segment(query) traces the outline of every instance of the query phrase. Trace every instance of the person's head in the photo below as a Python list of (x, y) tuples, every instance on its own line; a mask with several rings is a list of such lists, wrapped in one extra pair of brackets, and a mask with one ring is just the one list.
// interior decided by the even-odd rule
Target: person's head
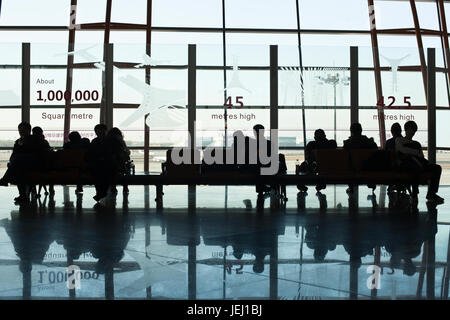
[(314, 251), (314, 259), (317, 261), (324, 261), (325, 258), (328, 251), (326, 248), (316, 248)]
[(416, 267), (412, 261), (411, 259), (404, 259), (403, 273), (408, 276), (413, 276), (416, 272), (417, 271)]
[(34, 127), (32, 130), (32, 132), (33, 136), (42, 137), (43, 135), (43, 129), (41, 127), (37, 126), (38, 127)]
[(19, 136), (24, 137), (31, 135), (31, 126), (30, 124), (26, 122), (23, 122), (18, 125)]
[(264, 270), (264, 256), (262, 259), (258, 257), (257, 257), (254, 262), (253, 267), (253, 272), (256, 273), (262, 273)]
[(393, 137), (400, 137), (402, 132), (402, 130), (401, 125), (398, 122), (394, 123), (391, 127), (391, 133)]
[(318, 141), (326, 139), (326, 135), (324, 131), (325, 130), (319, 129), (317, 129), (316, 131), (315, 129), (314, 138), (317, 142)]
[(74, 131), (70, 133), (68, 137), (70, 142), (75, 143), (79, 143), (81, 140), (82, 139), (80, 133), (76, 131)]
[(418, 129), (416, 122), (412, 121), (407, 121), (404, 126), (405, 134), (406, 137), (410, 139), (414, 136)]
[(97, 136), (97, 137), (102, 138), (106, 137), (107, 130), (107, 126), (103, 124), (99, 124), (95, 126), (94, 130)]
[(401, 258), (398, 253), (394, 252), (391, 255), (390, 262), (390, 266), (392, 269), (399, 268), (401, 265)]
[(236, 139), (241, 139), (245, 138), (245, 137), (244, 133), (240, 130), (238, 130), (233, 133), (233, 138)]
[(254, 134), (257, 139), (259, 139), (259, 135), (265, 136), (264, 135), (264, 129), (265, 129), (263, 125), (259, 124), (258, 124), (253, 127)]
[(244, 253), (242, 248), (237, 247), (233, 247), (233, 255), (236, 259), (240, 260), (242, 258), (243, 254)]
[(123, 135), (121, 131), (121, 130), (116, 127), (112, 128), (108, 133), (108, 135), (111, 137), (115, 137), (123, 139)]
[(360, 123), (353, 123), (350, 127), (351, 136), (361, 136), (362, 134), (362, 127)]

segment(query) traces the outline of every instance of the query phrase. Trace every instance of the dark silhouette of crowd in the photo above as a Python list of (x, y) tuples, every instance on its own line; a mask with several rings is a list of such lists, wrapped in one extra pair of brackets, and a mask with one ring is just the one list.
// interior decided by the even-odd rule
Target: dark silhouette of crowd
[[(442, 168), (438, 165), (432, 164), (424, 157), (421, 144), (413, 138), (418, 129), (417, 124), (413, 121), (407, 121), (404, 126), (405, 136), (402, 136), (402, 129), (400, 123), (394, 123), (391, 128), (392, 137), (386, 141), (384, 150), (378, 151), (371, 160), (368, 165), (369, 166), (387, 169), (392, 169), (413, 174), (418, 178), (420, 174), (425, 173), (431, 174), (431, 178), (426, 199), (439, 204), (444, 202), (443, 198), (437, 195)], [(299, 173), (317, 173), (317, 164), (314, 155), (314, 150), (325, 149), (337, 149), (336, 141), (327, 139), (325, 133), (322, 129), (315, 130), (314, 140), (308, 143), (305, 150), (305, 160), (298, 168)], [(360, 123), (353, 123), (350, 128), (350, 136), (343, 144), (343, 148), (347, 150), (370, 149), (379, 149), (374, 139), (362, 134), (363, 131)], [(411, 197), (416, 200), (419, 192), (417, 183), (411, 186), (395, 185), (388, 188), (388, 192), (400, 191), (411, 187)], [(396, 158), (396, 163), (391, 163), (392, 161), (386, 151), (395, 152)], [(303, 185), (298, 185), (299, 192), (306, 192), (308, 188)], [(318, 192), (327, 186), (319, 184), (316, 188)], [(354, 185), (349, 185), (347, 192), (352, 194)], [(369, 187), (374, 189), (375, 185), (369, 185)]]
[[(105, 124), (97, 124), (94, 129), (96, 136), (91, 142), (75, 131), (68, 134), (68, 141), (63, 145), (63, 150), (85, 150), (84, 162), (93, 179), (96, 191), (95, 200), (99, 201), (107, 196), (108, 192), (117, 193), (117, 188), (112, 182), (117, 175), (124, 175), (129, 171), (130, 157), (130, 152), (124, 140), (122, 132), (117, 128), (108, 129)], [(431, 177), (426, 199), (433, 202), (443, 203), (444, 199), (437, 195), (442, 170), (440, 166), (429, 162), (424, 156), (420, 143), (412, 139), (418, 129), (415, 121), (409, 121), (404, 124), (405, 136), (402, 135), (400, 124), (396, 123), (391, 127), (392, 137), (386, 143), (385, 150), (376, 151), (370, 165), (379, 167), (381, 163), (386, 167), (416, 175), (418, 180), (421, 173), (428, 173)], [(29, 123), (21, 122), (18, 127), (20, 138), (15, 142), (6, 173), (0, 180), (0, 185), (6, 186), (10, 184), (17, 185), (19, 193), (16, 202), (28, 201), (30, 194), (37, 187), (27, 184), (27, 177), (31, 172), (48, 170), (49, 163), (48, 159), (54, 151), (45, 138), (42, 128), (38, 127), (32, 128)], [(272, 161), (272, 142), (264, 136), (264, 126), (257, 124), (253, 128), (255, 138), (247, 137), (240, 131), (234, 132), (232, 149), (234, 149), (235, 164), (240, 163), (237, 158), (245, 158), (244, 165), (240, 166), (245, 171), (260, 174), (260, 168), (272, 166), (266, 160)], [(296, 173), (313, 174), (317, 173), (317, 161), (314, 151), (322, 149), (337, 149), (337, 141), (328, 139), (323, 129), (317, 129), (314, 135), (314, 140), (308, 143), (305, 150), (305, 161), (296, 168)], [(350, 137), (342, 143), (345, 150), (371, 149), (378, 150), (375, 140), (362, 134), (362, 126), (358, 123), (353, 123), (350, 128)], [(280, 188), (278, 195), (287, 200), (285, 186), (280, 186), (257, 184), (255, 189), (260, 197), (275, 188)], [(409, 186), (394, 185), (389, 187), (388, 191), (392, 192), (396, 190), (409, 189), (412, 197), (416, 199), (419, 192), (417, 182)], [(287, 170), (284, 154), (279, 154), (276, 158), (278, 162), (278, 175), (286, 174)], [(395, 163), (389, 163), (390, 159), (386, 154), (387, 150), (396, 154)], [(316, 186), (318, 193), (326, 188), (326, 184), (320, 184)], [(298, 185), (299, 192), (307, 192), (307, 187), (302, 185)], [(238, 150), (238, 140), (244, 141), (243, 150)], [(83, 193), (83, 185), (77, 185), (76, 193)], [(347, 192), (351, 193), (354, 186), (350, 184)], [(124, 185), (123, 192), (128, 194), (128, 187)], [(47, 193), (46, 186), (39, 185), (39, 194), (42, 186)], [(251, 150), (250, 145), (256, 145), (256, 150)], [(53, 186), (50, 185), (50, 192), (54, 192)], [(268, 159), (261, 159), (265, 153)], [(375, 185), (368, 185), (375, 190)]]
[[(99, 201), (107, 196), (108, 190), (117, 193), (117, 189), (112, 184), (113, 178), (118, 174), (125, 174), (130, 160), (130, 152), (124, 140), (122, 132), (117, 128), (113, 128), (108, 131), (106, 125), (102, 124), (98, 124), (94, 129), (97, 137), (91, 141), (87, 138), (82, 138), (79, 132), (75, 131), (71, 132), (68, 136), (68, 140), (63, 147), (64, 150), (85, 150), (85, 155), (84, 160), (89, 171), (92, 174), (96, 190), (95, 200)], [(38, 127), (32, 128), (29, 123), (21, 122), (18, 127), (20, 138), (15, 142), (8, 166), (8, 168), (4, 175), (0, 180), (0, 185), (5, 186), (12, 184), (16, 184), (20, 195), (13, 200), (18, 203), (29, 201), (31, 193), (35, 190), (35, 186), (29, 184), (27, 180), (27, 175), (35, 171), (45, 171), (49, 169), (49, 160), (51, 156), (55, 151), (45, 138), (42, 128)], [(82, 193), (83, 189), (82, 185), (77, 185), (76, 193)], [(128, 193), (128, 188), (124, 185), (124, 193)], [(50, 186), (50, 192), (54, 192), (53, 186)], [(40, 186), (39, 193), (41, 188), (46, 186)]]

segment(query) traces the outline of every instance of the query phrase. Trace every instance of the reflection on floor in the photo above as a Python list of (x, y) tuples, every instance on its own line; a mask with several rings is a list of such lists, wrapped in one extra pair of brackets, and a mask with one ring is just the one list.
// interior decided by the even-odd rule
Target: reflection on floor
[[(270, 197), (258, 202), (253, 188), (239, 187), (196, 187), (189, 192), (187, 187), (165, 188), (165, 209), (155, 210), (154, 191), (147, 187), (132, 187), (129, 195), (111, 195), (103, 205), (94, 205), (92, 188), (86, 188), (83, 196), (75, 196), (73, 188), (57, 188), (55, 197), (42, 197), (27, 205), (17, 206), (12, 205), (15, 188), (5, 188), (0, 196), (0, 299), (332, 299), (447, 299), (449, 284), (449, 205), (433, 206), (423, 200), (424, 189), (417, 208), (406, 196), (388, 197), (383, 188), (378, 188), (378, 198), (363, 187), (349, 199), (344, 187), (329, 187), (320, 194), (297, 194), (296, 188), (288, 188), (288, 201), (285, 206), (276, 206)], [(441, 188), (441, 196), (450, 195), (450, 188)]]

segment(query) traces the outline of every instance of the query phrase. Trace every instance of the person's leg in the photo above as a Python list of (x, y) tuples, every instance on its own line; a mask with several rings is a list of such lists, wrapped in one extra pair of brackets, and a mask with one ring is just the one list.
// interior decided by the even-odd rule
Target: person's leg
[(116, 185), (112, 185), (111, 188), (111, 193), (116, 194), (118, 193), (118, 191), (116, 187)]
[(76, 188), (76, 189), (75, 193), (79, 194), (77, 193), (83, 193), (83, 186), (80, 184), (78, 184)]
[(440, 165), (431, 164), (427, 166), (426, 170), (427, 172), (431, 172), (432, 176), (432, 178), (429, 184), (428, 192), (427, 197), (428, 199), (428, 196), (433, 196), (437, 194), (439, 188), (441, 173), (442, 173), (442, 169)]

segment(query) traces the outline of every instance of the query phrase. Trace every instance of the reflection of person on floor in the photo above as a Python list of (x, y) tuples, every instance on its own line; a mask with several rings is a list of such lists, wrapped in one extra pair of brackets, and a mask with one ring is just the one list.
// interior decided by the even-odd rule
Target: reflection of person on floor
[(336, 249), (336, 244), (330, 236), (330, 235), (325, 224), (318, 224), (320, 225), (305, 226), (306, 231), (305, 240), (307, 247), (314, 250), (314, 259), (318, 262), (322, 262), (325, 258), (328, 251), (332, 251)]
[(30, 223), (30, 219), (29, 214), (34, 212), (22, 212), (27, 214), (27, 217), (15, 217), (10, 220), (6, 219), (0, 222), (10, 239), (16, 253), (20, 260), (19, 267), (20, 272), (23, 274), (23, 299), (31, 299), (31, 294), (32, 280), (31, 273), (33, 264), (42, 264), (46, 254), (53, 240), (50, 231), (51, 229), (42, 226), (36, 227), (40, 220), (33, 218), (34, 223)]
[(255, 259), (253, 265), (253, 273), (262, 273), (264, 270), (264, 260), (266, 255), (270, 255), (272, 248), (275, 244), (276, 239), (277, 235), (276, 230), (269, 230), (268, 232), (264, 232), (260, 231), (256, 232), (252, 232), (248, 234), (238, 235), (232, 237), (231, 244), (233, 248), (233, 254), (236, 259), (240, 260), (245, 252), (254, 255)]
[[(337, 145), (336, 141), (327, 139), (326, 135), (323, 129), (317, 129), (314, 134), (314, 141), (310, 141), (306, 146), (305, 151), (305, 160), (300, 166), (300, 173), (315, 173), (316, 171), (317, 165), (315, 157), (315, 150), (324, 149), (336, 149)], [(297, 185), (298, 191), (306, 192), (308, 189), (305, 185)], [(317, 185), (315, 190), (319, 191), (326, 188), (326, 185)]]
[[(412, 173), (431, 173), (432, 177), (429, 183), (428, 192), (426, 198), (428, 200), (440, 204), (444, 202), (444, 199), (437, 195), (442, 169), (440, 165), (432, 164), (424, 157), (421, 144), (417, 141), (413, 140), (413, 138), (418, 129), (417, 124), (413, 121), (409, 121), (404, 124), (405, 133), (405, 137), (397, 137), (395, 146), (399, 161), (399, 166), (401, 170)], [(418, 184), (414, 184), (413, 187), (412, 196), (416, 199), (419, 192), (418, 188)]]

